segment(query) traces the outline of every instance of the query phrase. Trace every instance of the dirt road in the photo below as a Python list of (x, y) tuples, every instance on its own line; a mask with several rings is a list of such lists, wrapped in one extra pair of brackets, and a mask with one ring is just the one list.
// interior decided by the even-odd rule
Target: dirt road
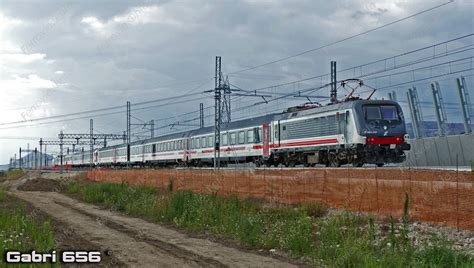
[(17, 197), (30, 203), (35, 207), (66, 225), (79, 235), (97, 247), (89, 250), (100, 250), (114, 256), (118, 264), (136, 267), (218, 267), (289, 267), (293, 265), (273, 258), (256, 254), (225, 246), (205, 239), (193, 238), (171, 229), (139, 219), (127, 217), (114, 212), (102, 209), (96, 206), (80, 202), (57, 192), (29, 191), (18, 191), (18, 186), (29, 179), (35, 179), (33, 174), (11, 186), (10, 191)]

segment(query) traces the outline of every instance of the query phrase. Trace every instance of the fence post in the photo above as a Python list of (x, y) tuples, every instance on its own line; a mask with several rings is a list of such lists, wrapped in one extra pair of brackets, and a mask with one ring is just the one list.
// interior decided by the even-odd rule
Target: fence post
[(434, 179), (431, 175), (430, 178), (430, 196), (431, 202), (430, 220), (433, 220), (435, 217), (433, 215), (435, 209), (435, 205), (434, 203), (435, 197), (433, 193), (433, 181)]
[(327, 171), (325, 168), (323, 174), (324, 174), (323, 179), (323, 189), (322, 196), (323, 194), (322, 198), (326, 204), (327, 206), (328, 204), (326, 196), (326, 183)]
[(456, 225), (459, 232), (459, 171), (458, 158), (458, 154), (456, 154)]
[(377, 208), (377, 212), (380, 213), (379, 195), (378, 179), (378, 175), (376, 167), (374, 170), (375, 174), (376, 186), (376, 200)]
[(347, 196), (348, 207), (350, 210), (351, 206), (351, 192), (350, 177), (350, 173), (349, 164), (347, 167), (347, 174), (348, 190), (348, 198)]
[(266, 165), (263, 165), (263, 178), (264, 188), (263, 188), (264, 190), (263, 194), (264, 200), (267, 200), (267, 191), (266, 176)]
[(247, 195), (248, 197), (252, 197), (251, 192), (251, 173), (250, 175), (251, 170), (249, 168), (248, 170), (248, 174), (247, 172), (248, 180), (248, 191)]

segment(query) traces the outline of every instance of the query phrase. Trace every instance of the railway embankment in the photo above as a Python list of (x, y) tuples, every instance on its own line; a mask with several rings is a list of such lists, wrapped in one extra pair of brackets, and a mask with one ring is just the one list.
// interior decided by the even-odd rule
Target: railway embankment
[(370, 212), (382, 215), (397, 217), (402, 216), (405, 192), (409, 198), (410, 215), (412, 219), (465, 229), (474, 230), (474, 206), (474, 173), (443, 170), (417, 170), (402, 168), (373, 168), (355, 169), (351, 168), (317, 169), (249, 169), (245, 170), (227, 169), (216, 171), (209, 169), (167, 169), (117, 170), (96, 170), (86, 173), (89, 181), (122, 183), (151, 186), (159, 188), (167, 188), (172, 184), (175, 190), (189, 190), (196, 193), (213, 193), (223, 196), (235, 195), (242, 198), (256, 198), (276, 203), (289, 204), (320, 203), (333, 208), (341, 208), (353, 211)]

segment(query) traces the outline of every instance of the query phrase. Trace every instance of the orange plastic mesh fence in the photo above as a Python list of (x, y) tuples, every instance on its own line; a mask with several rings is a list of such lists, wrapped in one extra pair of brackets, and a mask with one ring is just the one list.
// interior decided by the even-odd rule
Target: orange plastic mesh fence
[(234, 194), (243, 198), (250, 197), (264, 199), (269, 201), (290, 204), (315, 203), (323, 203), (331, 207), (348, 209), (355, 211), (364, 211), (399, 217), (403, 212), (405, 191), (409, 197), (410, 216), (414, 219), (432, 222), (449, 226), (474, 230), (474, 172), (466, 172), (388, 168), (366, 169), (341, 168), (337, 169), (273, 169), (239, 170), (224, 170), (215, 171), (208, 169), (162, 169), (154, 170), (150, 169), (134, 170), (96, 170), (88, 172), (87, 179), (94, 181), (146, 185), (162, 188), (168, 187), (172, 180), (174, 190), (189, 190), (199, 193), (216, 193), (223, 196)]

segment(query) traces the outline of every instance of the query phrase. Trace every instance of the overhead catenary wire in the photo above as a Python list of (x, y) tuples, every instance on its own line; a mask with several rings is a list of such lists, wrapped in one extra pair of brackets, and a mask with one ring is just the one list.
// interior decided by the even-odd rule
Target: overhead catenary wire
[[(59, 118), (92, 113), (108, 111), (112, 110), (123, 109), (123, 105), (117, 105), (119, 106), (114, 106), (96, 109), (78, 112), (66, 114), (51, 116), (19, 121), (12, 122), (8, 122), (0, 123), (0, 126), (5, 126), (17, 124), (22, 124), (32, 122), (42, 121), (46, 120)], [(200, 88), (211, 80), (208, 80), (202, 84), (198, 86), (193, 88), (184, 94), (163, 98), (146, 101), (138, 102), (132, 104), (131, 106), (139, 106), (147, 104), (163, 102), (186, 97), (198, 95), (202, 94), (202, 92), (196, 92), (191, 94), (190, 92), (196, 90)]]

